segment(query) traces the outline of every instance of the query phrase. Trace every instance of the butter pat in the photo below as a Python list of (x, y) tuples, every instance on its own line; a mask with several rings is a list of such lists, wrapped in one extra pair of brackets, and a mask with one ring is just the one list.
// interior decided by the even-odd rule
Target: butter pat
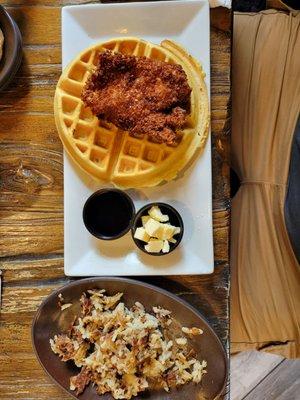
[(147, 222), (151, 217), (147, 215), (146, 216), (142, 216), (141, 218), (143, 227), (145, 227), (145, 225)]
[(154, 239), (150, 239), (149, 243), (146, 245), (145, 246), (145, 250), (150, 253), (159, 253), (163, 248), (164, 242), (161, 240)]
[(174, 233), (176, 228), (173, 226), (169, 224), (160, 224), (160, 228), (157, 232), (156, 237), (159, 239), (163, 240), (167, 240), (173, 237)]
[(170, 246), (168, 241), (166, 240), (164, 240), (162, 250), (163, 253), (168, 253), (170, 250)]
[(157, 221), (152, 218), (148, 218), (150, 219), (145, 223), (145, 230), (149, 236), (153, 237), (157, 237), (157, 233), (159, 230), (161, 226), (160, 222)]
[(181, 232), (181, 228), (179, 227), (175, 227), (174, 235), (179, 234)]
[(156, 206), (152, 206), (148, 213), (152, 218), (159, 222), (165, 222), (169, 221), (169, 216), (167, 215), (162, 214), (161, 210)]
[(147, 233), (143, 227), (139, 227), (135, 230), (134, 237), (135, 238), (145, 242), (149, 242), (150, 238), (149, 234)]

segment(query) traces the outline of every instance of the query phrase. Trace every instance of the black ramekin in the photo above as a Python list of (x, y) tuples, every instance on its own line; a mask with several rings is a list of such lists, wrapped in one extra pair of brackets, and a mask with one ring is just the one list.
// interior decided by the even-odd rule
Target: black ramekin
[[(146, 205), (139, 210), (135, 216), (131, 229), (132, 238), (139, 249), (145, 253), (149, 255), (158, 256), (163, 256), (171, 253), (177, 248), (181, 241), (183, 236), (184, 230), (184, 226), (183, 221), (179, 213), (175, 208), (170, 205), (166, 203), (158, 202), (154, 202)], [(169, 243), (170, 249), (168, 253), (158, 252), (160, 253), (155, 253), (147, 252), (144, 247), (146, 243), (138, 239), (134, 238), (134, 233), (137, 228), (142, 226), (142, 222), (141, 217), (148, 215), (148, 211), (150, 210), (152, 206), (158, 206), (163, 214), (167, 214), (169, 217), (169, 223), (175, 226), (180, 228), (180, 233), (173, 236), (175, 240), (176, 238), (176, 243)]]

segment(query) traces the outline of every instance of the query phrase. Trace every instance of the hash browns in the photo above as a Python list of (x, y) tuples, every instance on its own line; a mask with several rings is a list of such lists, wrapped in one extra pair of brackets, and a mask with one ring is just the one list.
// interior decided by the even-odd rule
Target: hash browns
[[(112, 296), (105, 295), (105, 290), (89, 290), (81, 296), (81, 315), (77, 317), (67, 333), (54, 336), (50, 341), (51, 349), (64, 361), (73, 360), (76, 366), (81, 369), (78, 375), (71, 377), (70, 382), (70, 389), (75, 390), (77, 395), (83, 392), (86, 386), (91, 382), (95, 387), (98, 394), (111, 393), (115, 399), (129, 399), (146, 390), (153, 389), (163, 389), (168, 391), (172, 388), (191, 382), (199, 383), (206, 372), (207, 362), (196, 360), (194, 351), (188, 347), (187, 339), (181, 336), (172, 338), (172, 325), (173, 321), (170, 311), (157, 307), (153, 307), (153, 314), (146, 312), (142, 304), (137, 302), (129, 310), (121, 300), (122, 293), (118, 293)], [(192, 327), (194, 334), (201, 334), (201, 330)]]

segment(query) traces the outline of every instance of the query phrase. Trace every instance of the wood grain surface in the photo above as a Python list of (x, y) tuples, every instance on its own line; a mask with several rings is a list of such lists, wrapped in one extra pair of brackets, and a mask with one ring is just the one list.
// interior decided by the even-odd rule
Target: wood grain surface
[[(53, 96), (57, 80), (61, 72), (60, 22), (61, 6), (68, 4), (83, 4), (91, 1), (27, 0), (5, 0), (0, 3), (5, 6), (18, 23), (23, 37), (24, 53), (22, 65), (13, 82), (0, 96), (0, 268), (3, 272), (3, 289), (0, 322), (0, 400), (28, 399), (70, 399), (70, 397), (52, 383), (36, 360), (31, 343), (31, 324), (34, 313), (43, 299), (56, 288), (68, 282), (63, 271), (63, 170), (62, 147), (55, 129), (53, 114)], [(166, 278), (159, 277), (138, 278), (167, 289), (185, 299), (199, 309), (211, 323), (227, 348), (228, 342), (228, 323), (229, 268), (228, 258), (230, 203), (229, 192), (230, 91), (231, 23), (231, 13), (224, 9), (211, 10), (211, 104), (213, 156), (213, 205), (215, 260), (215, 273), (208, 276), (190, 276)]]
[(259, 386), (258, 386), (246, 396), (242, 400), (256, 400), (260, 399), (273, 400), (298, 400), (300, 391), (300, 375), (299, 360), (283, 360), (262, 382)]
[(298, 400), (300, 387), (300, 359), (294, 360), (287, 360), (277, 354), (273, 354), (255, 351), (245, 351), (231, 356), (230, 365), (230, 400)]
[[(230, 400), (242, 400), (252, 391), (261, 384), (266, 377), (276, 369), (276, 367), (282, 363), (283, 357), (273, 354), (269, 354), (256, 351), (245, 351), (231, 357), (230, 364), (231, 365), (230, 372)], [(258, 396), (257, 400), (263, 398)]]

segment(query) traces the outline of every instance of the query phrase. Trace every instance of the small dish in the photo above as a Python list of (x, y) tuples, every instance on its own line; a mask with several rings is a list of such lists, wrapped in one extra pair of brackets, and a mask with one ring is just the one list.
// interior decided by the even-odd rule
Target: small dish
[[(179, 213), (175, 208), (170, 205), (166, 203), (158, 202), (154, 202), (148, 204), (141, 208), (135, 216), (131, 229), (132, 238), (139, 249), (145, 253), (149, 255), (158, 256), (163, 256), (171, 253), (177, 248), (181, 241), (183, 236), (184, 230), (184, 226), (183, 221)], [(169, 216), (169, 220), (168, 222), (172, 225), (180, 228), (180, 233), (174, 235), (174, 239), (176, 239), (176, 243), (169, 243), (170, 247), (169, 252), (165, 253), (161, 252), (157, 253), (152, 253), (145, 250), (144, 245), (145, 247), (145, 242), (135, 238), (134, 235), (137, 228), (142, 226), (141, 216), (147, 216), (149, 210), (154, 206), (158, 206), (162, 213)]]
[(22, 40), (20, 32), (18, 26), (3, 6), (0, 6), (0, 27), (3, 33), (4, 37), (4, 45), (2, 58), (0, 61), (0, 90), (4, 89), (12, 79), (15, 75), (21, 63), (22, 59)]
[(106, 240), (113, 240), (121, 237), (128, 232), (132, 224), (135, 213), (135, 208), (132, 200), (125, 192), (118, 189), (101, 189), (92, 194), (85, 203), (83, 210), (83, 220), (87, 229), (91, 234), (99, 239)]

